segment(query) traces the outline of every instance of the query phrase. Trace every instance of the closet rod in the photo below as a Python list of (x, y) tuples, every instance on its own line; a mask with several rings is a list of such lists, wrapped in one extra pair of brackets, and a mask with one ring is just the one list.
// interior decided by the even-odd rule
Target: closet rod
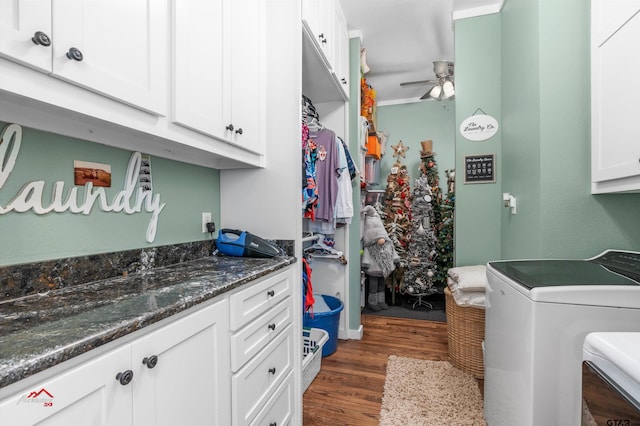
[(318, 234), (314, 235), (313, 234), (302, 238), (302, 242), (307, 242), (315, 240), (319, 239), (318, 238)]

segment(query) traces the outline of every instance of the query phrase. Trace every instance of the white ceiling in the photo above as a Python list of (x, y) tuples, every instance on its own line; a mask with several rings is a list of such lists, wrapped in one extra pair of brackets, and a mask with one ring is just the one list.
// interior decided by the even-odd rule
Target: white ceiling
[(438, 60), (454, 61), (454, 19), (463, 18), (498, 12), (505, 0), (339, 0), (351, 30), (358, 30), (361, 34), (370, 71), (365, 76), (369, 84), (377, 91), (377, 104), (417, 101), (431, 85), (414, 85), (400, 88), (400, 82), (434, 79), (433, 61)]

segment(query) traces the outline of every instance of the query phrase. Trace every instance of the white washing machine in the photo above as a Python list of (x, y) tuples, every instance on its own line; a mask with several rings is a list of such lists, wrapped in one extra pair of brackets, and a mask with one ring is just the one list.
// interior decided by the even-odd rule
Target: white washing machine
[(582, 408), (581, 401), (581, 384), (583, 344), (588, 333), (598, 331), (640, 331), (640, 253), (609, 250), (592, 259), (582, 260), (522, 260), (489, 262), (487, 268), (487, 303), (485, 317), (484, 366), (484, 412), (487, 423), (491, 426), (501, 425), (518, 426), (580, 425)]

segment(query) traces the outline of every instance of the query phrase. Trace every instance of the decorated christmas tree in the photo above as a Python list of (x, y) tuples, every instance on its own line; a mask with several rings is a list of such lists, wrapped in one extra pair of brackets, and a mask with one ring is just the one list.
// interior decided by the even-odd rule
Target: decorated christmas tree
[(404, 147), (401, 140), (397, 145), (391, 147), (395, 150), (393, 156), (399, 158), (392, 167), (389, 175), (387, 179), (387, 185), (383, 199), (383, 209), (379, 213), (385, 225), (386, 231), (393, 242), (396, 250), (400, 258), (400, 264), (396, 266), (394, 274), (387, 278), (387, 286), (392, 289), (394, 293), (399, 291), (402, 284), (404, 271), (407, 265), (407, 252), (411, 228), (411, 192), (408, 172), (406, 166), (402, 164), (399, 157), (405, 157), (405, 153), (408, 147)]
[(446, 170), (447, 180), (447, 196), (442, 200), (441, 207), (441, 222), (438, 228), (438, 244), (439, 250), (438, 259), (438, 272), (435, 279), (444, 286), (449, 268), (453, 267), (454, 242), (453, 238), (455, 203), (455, 170)]
[(432, 140), (421, 141), (422, 149), (420, 155), (422, 163), (420, 169), (422, 175), (426, 176), (429, 185), (431, 189), (433, 217), (433, 226), (438, 227), (441, 222), (441, 210), (440, 206), (442, 201), (442, 191), (439, 182), (439, 175), (437, 163), (435, 158), (435, 154), (432, 150)]
[(434, 278), (436, 274), (437, 244), (438, 240), (434, 231), (432, 216), (433, 211), (432, 204), (432, 192), (430, 184), (426, 175), (422, 175), (414, 181), (413, 187), (411, 211), (412, 215), (411, 226), (411, 238), (407, 255), (408, 264), (405, 271), (402, 288), (403, 292), (412, 295), (429, 295), (438, 291), (434, 284)]
[(442, 293), (446, 284), (447, 271), (453, 265), (453, 209), (454, 193), (450, 187), (451, 196), (443, 199), (442, 191), (440, 187), (439, 176), (437, 164), (433, 150), (433, 144), (431, 140), (421, 142), (422, 147), (421, 158), (422, 163), (420, 167), (422, 176), (426, 177), (429, 187), (431, 191), (432, 227), (436, 241), (436, 255), (430, 260), (436, 264), (432, 264), (430, 270), (434, 274), (431, 278), (437, 292)]

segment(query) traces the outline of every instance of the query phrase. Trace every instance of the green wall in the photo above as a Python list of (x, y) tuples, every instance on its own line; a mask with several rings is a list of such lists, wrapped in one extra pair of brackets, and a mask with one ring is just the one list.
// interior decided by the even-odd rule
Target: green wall
[(445, 193), (447, 188), (445, 170), (454, 168), (455, 139), (454, 118), (454, 101), (424, 101), (415, 103), (382, 106), (378, 106), (377, 117), (377, 130), (388, 135), (385, 154), (380, 162), (380, 183), (373, 188), (382, 189), (386, 188), (386, 179), (390, 172), (391, 167), (399, 157), (393, 157), (394, 151), (392, 147), (402, 141), (404, 146), (411, 147), (406, 152), (404, 158), (400, 157), (401, 162), (406, 165), (412, 181), (420, 175), (419, 167), (421, 163), (420, 159), (421, 141), (431, 139), (440, 177), (440, 186)]
[[(495, 14), (474, 18), (455, 21), (456, 107), (456, 208), (454, 233), (455, 243), (455, 264), (458, 266), (482, 264), (501, 256), (500, 238), (501, 230), (501, 218), (509, 211), (502, 206), (501, 182), (503, 174), (502, 147), (501, 93), (500, 44), (501, 27), (499, 15)], [(464, 184), (465, 155), (495, 154), (496, 183)], [(463, 137), (458, 130), (461, 123), (470, 116), (485, 113), (498, 120), (499, 132), (485, 141), (471, 141)]]
[[(616, 194), (594, 195), (590, 194), (590, 56), (589, 49), (590, 3), (583, 0), (506, 0), (501, 13), (456, 21), (456, 120), (458, 124), (477, 107), (499, 119), (500, 130), (494, 143), (499, 156), (497, 173), (498, 181), (493, 189), (462, 185), (458, 174), (456, 197), (456, 261), (458, 265), (484, 262), (491, 259), (536, 258), (585, 258), (593, 256), (608, 248), (640, 250), (640, 194)], [(511, 215), (509, 209), (501, 208), (501, 192), (509, 192), (517, 198), (517, 215)], [(458, 168), (461, 168), (461, 156), (472, 146), (458, 135), (456, 145)], [(496, 75), (486, 75), (489, 69)]]
[[(349, 319), (348, 330), (358, 330), (361, 324), (360, 307), (361, 296), (360, 285), (360, 251), (361, 247), (360, 228), (360, 210), (361, 200), (360, 181), (357, 177), (352, 183), (353, 189), (353, 197), (354, 215), (350, 226), (348, 259), (350, 259), (348, 270), (349, 278)], [(350, 85), (350, 98), (348, 115), (349, 119), (349, 153), (359, 153), (359, 130), (358, 125), (360, 114), (360, 56), (361, 42), (359, 38), (350, 38), (350, 77), (350, 81), (359, 83)]]
[(590, 195), (590, 56), (589, 51), (590, 11), (589, 2), (582, 0), (565, 0), (560, 2), (552, 0), (507, 0), (502, 12), (503, 144), (503, 189), (518, 196), (518, 215), (511, 220), (502, 220), (502, 254), (503, 258), (526, 257), (552, 258), (557, 257), (584, 258), (592, 256), (607, 248), (640, 250), (640, 194)]
[[(38, 215), (30, 211), (19, 213), (14, 211), (0, 215), (0, 233), (3, 243), (0, 258), (0, 265), (10, 265), (52, 259), (202, 240), (210, 236), (201, 232), (201, 212), (210, 212), (217, 225), (220, 220), (219, 183), (219, 171), (151, 156), (153, 192), (160, 195), (160, 201), (167, 204), (160, 213), (155, 241), (146, 243), (146, 231), (152, 214), (145, 211), (132, 214), (104, 212), (96, 205), (88, 215), (67, 212)], [(73, 186), (73, 161), (78, 160), (110, 164), (112, 169), (112, 186), (106, 191), (109, 202), (123, 189), (125, 175), (131, 152), (23, 127), (22, 143), (14, 168), (0, 189), (0, 206), (7, 206), (26, 183), (43, 180), (45, 184), (43, 204), (50, 204), (53, 182), (63, 181), (65, 197)], [(83, 200), (84, 188), (80, 187), (78, 199)], [(6, 127), (7, 123), (0, 123), (0, 132)]]

